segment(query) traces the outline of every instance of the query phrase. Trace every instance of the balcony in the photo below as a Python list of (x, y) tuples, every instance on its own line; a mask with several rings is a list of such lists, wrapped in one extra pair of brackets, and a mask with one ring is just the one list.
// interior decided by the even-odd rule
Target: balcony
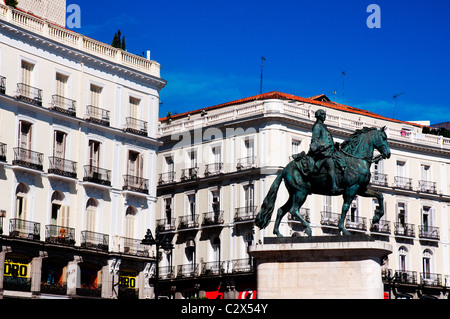
[(126, 122), (125, 131), (145, 136), (147, 136), (148, 132), (147, 126), (147, 122), (134, 118), (130, 117), (126, 117)]
[(81, 234), (81, 247), (91, 249), (103, 251), (108, 251), (109, 249), (109, 235), (90, 231), (82, 231)]
[(111, 170), (109, 170), (97, 167), (90, 165), (85, 165), (84, 168), (85, 174), (83, 180), (84, 181), (96, 183), (102, 185), (111, 186)]
[(225, 271), (225, 262), (223, 261), (214, 261), (212, 262), (206, 262), (202, 263), (201, 271), (200, 275), (203, 276), (215, 276), (223, 274)]
[(365, 217), (353, 216), (347, 215), (346, 218), (345, 223), (345, 227), (350, 230), (366, 230), (366, 219)]
[(67, 177), (73, 178), (77, 178), (77, 162), (72, 161), (57, 157), (51, 156), (53, 157), (49, 157), (49, 166), (48, 173), (51, 174), (55, 174)]
[(398, 283), (407, 284), (411, 284), (413, 285), (417, 284), (417, 272), (415, 271), (409, 271), (397, 270), (394, 275), (394, 281)]
[(46, 225), (46, 229), (45, 240), (48, 243), (52, 243), (70, 246), (74, 246), (75, 244), (75, 229), (73, 228), (55, 225)]
[(90, 105), (89, 104), (86, 108), (86, 112), (85, 119), (88, 121), (105, 126), (109, 126), (110, 124), (110, 111), (97, 107)]
[(397, 222), (395, 223), (394, 224), (394, 235), (401, 236), (411, 237), (415, 237), (415, 229), (414, 231), (415, 226), (414, 224), (402, 223)]
[(253, 266), (252, 261), (250, 258), (246, 258), (244, 259), (237, 259), (231, 260), (231, 272), (234, 273), (249, 273), (254, 271), (254, 267)]
[(14, 218), (10, 220), (10, 237), (27, 239), (36, 241), (40, 241), (40, 223)]
[(182, 171), (181, 180), (183, 181), (195, 179), (199, 177), (198, 170), (200, 169), (197, 167), (194, 167), (190, 168), (182, 169)]
[(419, 225), (419, 238), (428, 239), (434, 239), (438, 240), (440, 238), (439, 231), (439, 227), (435, 227), (424, 225)]
[(175, 218), (170, 218), (172, 219), (158, 219), (156, 222), (156, 229), (158, 232), (169, 231), (173, 231), (176, 229), (175, 226)]
[(149, 186), (148, 188), (149, 180), (141, 177), (130, 175), (124, 175), (124, 184), (122, 188), (123, 190), (127, 190), (141, 193), (146, 194), (148, 194)]
[[(310, 210), (307, 208), (300, 207), (300, 214), (304, 219), (305, 221), (310, 222)], [(292, 222), (293, 221), (299, 222), (296, 217), (295, 218), (292, 214), (288, 214), (288, 221)]]
[(250, 221), (254, 221), (256, 214), (257, 206), (248, 206), (244, 207), (236, 208), (234, 220), (235, 222)]
[(412, 178), (408, 178), (399, 176), (395, 176), (394, 179), (394, 187), (406, 190), (412, 190)]
[(421, 180), (419, 180), (419, 191), (422, 192), (428, 193), (435, 194), (437, 193), (436, 188), (436, 182)]
[(320, 224), (326, 226), (338, 226), (340, 217), (340, 214), (334, 213), (327, 211), (321, 211), (321, 219)]
[(0, 76), (0, 94), (3, 94), (3, 96), (6, 92), (6, 77), (2, 76)]
[(371, 176), (371, 182), (373, 185), (384, 186), (388, 186), (387, 178), (387, 174), (383, 174), (375, 172)]
[(172, 279), (174, 276), (174, 266), (162, 266), (164, 267), (159, 267), (159, 279), (163, 279), (161, 280), (168, 279)]
[(422, 285), (427, 286), (435, 287), (443, 285), (442, 284), (442, 276), (441, 274), (427, 273), (421, 272), (420, 275), (420, 281)]
[(219, 225), (224, 223), (223, 215), (224, 213), (221, 209), (220, 211), (216, 211), (204, 213), (203, 216), (203, 220), (202, 225), (204, 226), (215, 225)]
[(376, 224), (372, 224), (370, 230), (370, 231), (375, 233), (390, 234), (391, 232), (390, 222), (385, 220), (381, 220)]
[(120, 248), (121, 247), (123, 247), (123, 253), (131, 255), (138, 256), (148, 257), (148, 252), (145, 248), (141, 243), (142, 239), (138, 239), (123, 237), (125, 238), (121, 238)]
[(198, 219), (199, 215), (197, 214), (193, 214), (195, 215), (191, 215), (183, 216), (179, 217), (179, 220), (178, 229), (180, 229), (195, 228), (199, 226)]
[(6, 162), (7, 145), (8, 144), (0, 143), (0, 161), (5, 162)]
[(68, 115), (72, 116), (76, 116), (76, 101), (71, 99), (69, 99), (59, 95), (53, 95), (52, 98), (52, 103), (50, 109)]
[(238, 161), (236, 168), (239, 170), (243, 169), (254, 168), (256, 167), (256, 156), (249, 156), (247, 157), (239, 158)]
[(43, 157), (44, 157), (43, 153), (35, 152), (24, 148), (16, 147), (14, 149), (14, 160), (12, 161), (12, 165), (16, 165), (37, 170), (43, 170)]
[(187, 278), (196, 277), (198, 274), (198, 264), (196, 263), (192, 264), (190, 264), (178, 265), (177, 270), (177, 278)]
[(18, 83), (17, 86), (17, 93), (16, 98), (22, 101), (36, 105), (41, 106), (42, 106), (42, 90), (28, 85), (23, 83)]
[(206, 164), (205, 172), (205, 176), (207, 176), (218, 175), (222, 173), (223, 165), (223, 163), (213, 163), (211, 164)]
[(160, 185), (172, 183), (175, 181), (175, 172), (173, 171), (169, 171), (171, 172), (160, 173), (159, 178), (158, 185)]

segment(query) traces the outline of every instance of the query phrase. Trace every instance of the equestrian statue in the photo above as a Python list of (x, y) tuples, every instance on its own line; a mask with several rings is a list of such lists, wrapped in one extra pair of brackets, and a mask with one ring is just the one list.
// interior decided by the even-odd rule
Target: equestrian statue
[[(346, 214), (353, 200), (357, 195), (365, 197), (373, 197), (377, 199), (379, 204), (379, 209), (375, 214), (371, 222), (376, 225), (384, 214), (383, 195), (367, 188), (371, 178), (370, 167), (373, 162), (391, 157), (384, 126), (382, 129), (364, 127), (363, 129), (357, 130), (345, 141), (341, 145), (333, 142), (332, 134), (324, 123), (327, 114), (324, 110), (320, 109), (315, 112), (316, 121), (313, 127), (310, 148), (307, 154), (303, 152), (293, 156), (293, 160), (280, 172), (271, 186), (255, 219), (255, 224), (261, 229), (266, 228), (270, 223), (279, 187), (283, 179), (290, 196), (286, 203), (278, 209), (273, 232), (277, 237), (282, 237), (279, 231), (279, 226), (284, 215), (288, 212), (305, 226), (305, 233), (311, 237), (311, 226), (298, 212), (309, 194), (318, 194), (330, 196), (342, 195), (344, 200), (338, 226), (338, 234), (347, 235), (351, 234), (345, 228)], [(381, 155), (373, 156), (375, 148)]]

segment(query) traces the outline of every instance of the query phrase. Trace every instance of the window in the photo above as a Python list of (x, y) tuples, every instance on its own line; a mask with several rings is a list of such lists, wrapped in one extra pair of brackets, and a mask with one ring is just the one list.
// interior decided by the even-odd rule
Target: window
[(189, 152), (190, 164), (191, 165), (190, 168), (194, 168), (197, 167), (197, 153), (194, 149), (194, 151)]
[[(219, 237), (215, 237), (211, 242), (212, 252), (212, 261), (219, 262), (220, 262), (221, 258), (220, 254), (221, 248), (221, 242)], [(214, 269), (218, 271), (221, 269)], [(221, 267), (218, 265), (217, 265), (218, 266), (217, 268)]]
[(165, 210), (164, 212), (166, 220), (166, 223), (171, 223), (172, 217), (172, 198), (170, 197), (171, 198), (165, 198), (164, 200), (164, 204)]
[(431, 179), (431, 166), (423, 164), (421, 164), (421, 180), (424, 181), (430, 181)]
[(194, 194), (189, 194), (188, 196), (187, 194), (188, 206), (188, 216), (190, 217), (190, 221), (192, 222), (195, 221), (196, 205), (196, 195)]
[(168, 172), (173, 173), (174, 171), (174, 162), (172, 156), (166, 156), (165, 158), (166, 172)]
[(16, 191), (16, 205), (15, 218), (25, 220), (27, 216), (27, 200), (29, 189), (29, 188), (26, 184), (22, 183), (21, 183), (17, 186)]
[(247, 211), (249, 212), (253, 211), (254, 201), (254, 186), (255, 185), (251, 184), (244, 187), (244, 204)]
[(86, 205), (86, 230), (94, 232), (96, 229), (96, 218), (98, 205), (98, 201), (94, 198), (89, 198)]
[(301, 141), (297, 140), (292, 140), (291, 143), (291, 155), (294, 155), (300, 153), (300, 147)]
[[(24, 61), (22, 61), (21, 64), (21, 71), (22, 83), (28, 86), (31, 86), (32, 84), (32, 78), (34, 67), (35, 66), (31, 63)], [(24, 94), (27, 92), (22, 92), (23, 95), (28, 96), (30, 92), (28, 90), (28, 94)], [(25, 88), (24, 88), (25, 90), (27, 89)]]
[(406, 204), (401, 202), (400, 202), (398, 203), (397, 204), (397, 220), (398, 224), (402, 227), (405, 227), (406, 223)]
[(188, 270), (189, 271), (194, 271), (195, 269), (195, 258), (196, 260), (195, 253), (196, 249), (195, 248), (195, 241), (192, 239), (188, 239), (186, 242), (185, 252), (185, 256), (188, 266), (190, 266)]
[(401, 247), (400, 247), (398, 252), (399, 254), (399, 270), (403, 272), (405, 272), (407, 269), (407, 256), (408, 250), (403, 246)]
[(31, 150), (32, 132), (32, 124), (21, 120), (19, 123), (18, 142), (18, 146), (23, 149), (30, 150)]
[(102, 87), (91, 84), (90, 87), (90, 100), (91, 100), (90, 104), (95, 107), (99, 107), (99, 109), (102, 105), (101, 97), (102, 93)]
[(125, 237), (130, 238), (134, 238), (135, 230), (135, 222), (137, 211), (136, 207), (132, 206), (129, 206), (126, 211), (125, 218)]
[(65, 157), (65, 150), (66, 140), (67, 134), (63, 132), (58, 131), (54, 131), (54, 137), (53, 152), (53, 156), (59, 158), (64, 159)]
[(136, 98), (130, 97), (129, 100), (129, 115), (131, 118), (138, 119), (140, 118), (138, 111), (139, 109), (140, 100)]
[(220, 191), (218, 190), (213, 190), (215, 191), (211, 191), (212, 201), (211, 205), (212, 207), (212, 212), (214, 212), (214, 215), (217, 216), (220, 212)]
[(65, 197), (63, 193), (59, 191), (55, 191), (52, 195), (51, 202), (52, 207), (51, 216), (51, 220), (50, 224), (64, 227), (68, 227), (69, 225), (69, 212), (68, 207), (65, 207), (64, 202), (63, 203)]
[(142, 177), (143, 175), (143, 155), (137, 152), (131, 151), (129, 151), (128, 161), (127, 174), (133, 176), (138, 177)]
[(431, 251), (427, 250), (425, 250), (422, 255), (422, 262), (423, 278), (426, 279), (431, 279), (431, 267), (432, 255)]
[(255, 158), (254, 141), (253, 139), (246, 139), (244, 143), (247, 160), (247, 165), (248, 163), (250, 165), (255, 164), (254, 156)]
[(68, 76), (58, 73), (56, 73), (56, 95), (60, 97), (65, 97), (67, 92), (65, 91), (67, 90)]
[(432, 208), (428, 206), (423, 206), (422, 209), (422, 222), (423, 230), (425, 233), (429, 232), (429, 227), (431, 227), (433, 226), (432, 215)]
[(91, 140), (89, 142), (89, 165), (92, 167), (97, 167), (99, 166), (100, 158), (100, 142), (99, 142)]

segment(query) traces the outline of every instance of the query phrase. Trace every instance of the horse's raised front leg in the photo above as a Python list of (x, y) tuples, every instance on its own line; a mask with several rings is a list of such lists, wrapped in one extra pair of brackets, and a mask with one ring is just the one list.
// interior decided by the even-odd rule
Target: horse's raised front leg
[(309, 222), (307, 222), (299, 212), (301, 207), (304, 203), (306, 199), (307, 195), (307, 191), (300, 191), (296, 193), (295, 193), (293, 197), (293, 203), (290, 212), (294, 218), (295, 218), (302, 223), (302, 224), (305, 228), (305, 233), (309, 236), (313, 235), (312, 234), (312, 233)]
[(384, 214), (384, 198), (382, 194), (373, 190), (369, 189), (366, 189), (366, 190), (359, 193), (357, 194), (364, 197), (372, 197), (377, 198), (379, 207), (378, 211), (374, 216), (372, 222), (372, 224), (377, 224), (380, 220), (381, 218)]

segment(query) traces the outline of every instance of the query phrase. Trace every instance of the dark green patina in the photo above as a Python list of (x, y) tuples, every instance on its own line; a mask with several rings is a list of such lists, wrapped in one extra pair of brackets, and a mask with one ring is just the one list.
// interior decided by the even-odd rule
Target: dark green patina
[[(384, 127), (380, 129), (374, 128), (364, 128), (356, 131), (344, 142), (340, 145), (334, 142), (330, 132), (324, 123), (326, 116), (325, 111), (319, 110), (315, 113), (317, 120), (313, 127), (313, 133), (309, 152), (295, 155), (293, 160), (281, 171), (271, 186), (255, 219), (255, 223), (259, 228), (264, 229), (269, 225), (273, 211), (278, 190), (283, 179), (289, 194), (289, 200), (278, 210), (273, 232), (279, 237), (283, 237), (279, 231), (279, 226), (284, 215), (288, 212), (305, 226), (305, 232), (311, 237), (311, 229), (309, 224), (298, 212), (309, 194), (318, 194), (332, 196), (342, 195), (344, 201), (338, 227), (338, 234), (349, 235), (344, 225), (347, 212), (356, 195), (377, 198), (379, 205), (379, 209), (375, 214), (371, 222), (376, 225), (384, 214), (383, 195), (367, 188), (370, 181), (370, 167), (373, 162), (390, 157), (390, 149), (388, 145)], [(376, 157), (372, 157), (375, 149), (381, 154)]]

